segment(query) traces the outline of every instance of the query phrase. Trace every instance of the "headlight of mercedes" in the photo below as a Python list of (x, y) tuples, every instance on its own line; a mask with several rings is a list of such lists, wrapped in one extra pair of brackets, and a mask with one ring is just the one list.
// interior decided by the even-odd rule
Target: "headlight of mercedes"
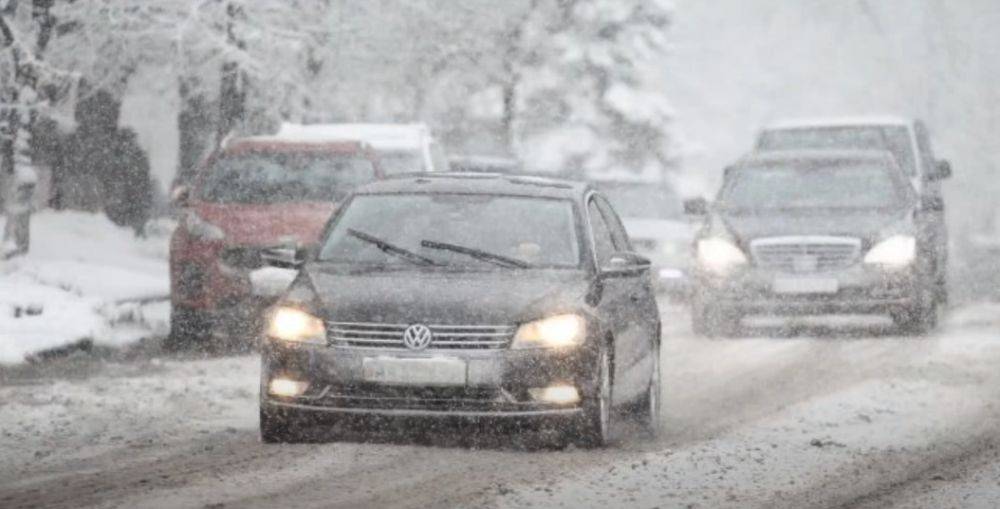
[(313, 344), (326, 344), (326, 334), (324, 322), (319, 318), (299, 309), (288, 307), (278, 307), (269, 315), (267, 333), (270, 338), (291, 342)]
[(880, 242), (870, 249), (864, 260), (865, 264), (877, 265), (891, 269), (900, 269), (908, 266), (916, 259), (916, 240), (913, 236), (907, 235), (895, 235)]
[(715, 237), (699, 240), (697, 244), (697, 259), (699, 266), (708, 271), (718, 275), (725, 275), (735, 268), (747, 264), (748, 260), (742, 250), (729, 240)]
[(573, 314), (558, 315), (535, 321), (526, 323), (520, 326), (515, 336), (512, 347), (516, 349), (533, 348), (557, 348), (578, 346), (583, 343), (586, 337), (586, 322), (583, 317)]

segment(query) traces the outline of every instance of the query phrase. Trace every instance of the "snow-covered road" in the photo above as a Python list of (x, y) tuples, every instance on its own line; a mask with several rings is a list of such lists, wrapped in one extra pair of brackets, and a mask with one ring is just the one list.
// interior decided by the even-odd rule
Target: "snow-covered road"
[(416, 433), (399, 421), (372, 433), (356, 427), (347, 442), (276, 445), (259, 444), (256, 431), (257, 360), (252, 356), (200, 359), (160, 357), (152, 345), (112, 359), (70, 358), (39, 366), (21, 366), (0, 371), (0, 507), (555, 507), (638, 507), (995, 506), (1000, 502), (997, 416), (1000, 412), (1000, 306), (970, 306), (955, 311), (942, 331), (928, 338), (896, 338), (878, 322), (855, 328), (836, 322), (798, 324), (794, 333), (764, 327), (748, 338), (712, 341), (691, 338), (683, 312), (667, 312), (664, 350), (665, 432), (656, 440), (645, 438), (629, 422), (619, 421), (616, 444), (607, 450), (549, 450), (531, 438), (487, 433), (480, 427), (448, 425)]

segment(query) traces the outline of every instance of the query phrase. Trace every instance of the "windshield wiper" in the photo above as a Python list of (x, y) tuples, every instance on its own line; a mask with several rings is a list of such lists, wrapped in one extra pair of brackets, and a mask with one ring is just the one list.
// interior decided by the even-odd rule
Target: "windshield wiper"
[(448, 243), (426, 240), (422, 240), (420, 246), (431, 249), (444, 250), (467, 255), (475, 259), (506, 267), (525, 268), (531, 268), (530, 264), (524, 261), (481, 250)]
[(376, 246), (380, 250), (385, 253), (399, 257), (418, 265), (427, 266), (443, 266), (444, 264), (435, 260), (420, 255), (379, 238), (358, 230), (348, 228), (347, 233), (353, 237)]

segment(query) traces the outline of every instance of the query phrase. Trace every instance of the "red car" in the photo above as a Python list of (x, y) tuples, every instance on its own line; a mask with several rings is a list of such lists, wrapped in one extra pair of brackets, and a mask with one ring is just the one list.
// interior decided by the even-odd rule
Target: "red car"
[(305, 142), (275, 137), (254, 137), (233, 141), (207, 159), (192, 186), (175, 189), (175, 201), (185, 209), (183, 217), (170, 242), (170, 267), (172, 312), (170, 337), (167, 346), (176, 348), (209, 335), (222, 327), (251, 323), (261, 306), (268, 304), (254, 297), (250, 277), (251, 272), (264, 266), (261, 256), (264, 250), (276, 247), (307, 247), (314, 244), (339, 201), (355, 186), (380, 178), (382, 173), (377, 155), (366, 143), (353, 141)]

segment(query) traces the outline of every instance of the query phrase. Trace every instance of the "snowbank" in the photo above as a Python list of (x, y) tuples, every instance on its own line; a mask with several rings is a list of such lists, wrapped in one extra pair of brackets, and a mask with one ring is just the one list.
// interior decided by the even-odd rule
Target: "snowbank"
[(136, 239), (131, 230), (117, 227), (101, 214), (44, 211), (33, 216), (31, 252), (26, 256), (0, 263), (0, 363), (17, 363), (38, 352), (86, 340), (99, 344), (119, 346), (165, 330), (169, 308), (162, 301), (170, 294), (167, 268), (168, 234), (170, 228), (151, 228), (152, 233), (147, 239)]

